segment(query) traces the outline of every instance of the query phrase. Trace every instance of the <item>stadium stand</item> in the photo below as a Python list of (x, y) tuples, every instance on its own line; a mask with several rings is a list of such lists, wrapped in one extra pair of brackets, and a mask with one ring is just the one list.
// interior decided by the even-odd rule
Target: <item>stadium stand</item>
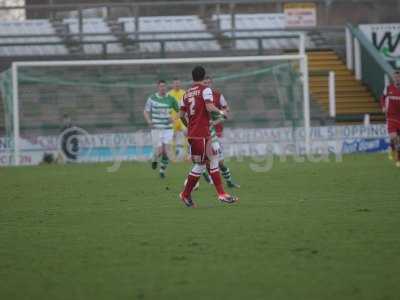
[[(19, 44), (41, 42), (45, 43), (46, 42), (51, 43), (58, 42), (62, 42), (60, 38), (56, 36), (40, 36), (43, 35), (55, 35), (56, 33), (54, 28), (49, 20), (26, 20), (24, 21), (0, 21), (0, 35), (9, 35), (16, 36), (20, 35), (22, 37), (5, 37), (0, 38), (0, 56), (37, 56), (60, 55), (67, 55), (68, 51), (65, 45), (17, 45), (9, 45), (14, 43)], [(6, 44), (10, 46), (4, 46)]]
[[(92, 34), (103, 34), (98, 36), (94, 35), (83, 35), (83, 41), (92, 42), (112, 42), (117, 41), (116, 37), (112, 35), (111, 30), (108, 26), (106, 22), (101, 18), (87, 18), (83, 20), (83, 33)], [(67, 24), (70, 33), (77, 34), (79, 33), (79, 22), (77, 18), (72, 18), (70, 19), (64, 19), (63, 23)], [(103, 51), (103, 46), (100, 44), (88, 44), (83, 46), (85, 53), (90, 54), (101, 54)], [(111, 43), (107, 45), (107, 52), (113, 54), (117, 53), (121, 53), (124, 51), (120, 43)]]
[[(21, 119), (25, 121), (21, 125), (21, 131), (32, 134), (36, 131), (41, 132), (57, 132), (60, 128), (60, 123), (63, 113), (68, 113), (72, 115), (74, 123), (91, 129), (95, 126), (104, 127), (116, 127), (121, 128), (129, 125), (130, 112), (127, 106), (119, 105), (119, 100), (112, 97), (116, 95), (111, 95), (107, 93), (100, 93), (99, 91), (87, 89), (83, 92), (79, 90), (79, 87), (65, 87), (63, 94), (54, 99), (46, 96), (52, 89), (41, 88), (32, 92), (38, 97), (32, 97), (26, 100), (21, 108)], [(91, 97), (95, 96), (96, 101), (80, 101), (79, 96), (83, 97), (88, 96), (89, 92)], [(76, 97), (70, 97), (71, 94), (76, 95)]]
[[(75, 59), (98, 58), (98, 54), (103, 54), (106, 45), (107, 54), (112, 54), (113, 58), (158, 57), (164, 54), (163, 50), (171, 57), (202, 55), (253, 55), (255, 50), (260, 50), (258, 38), (262, 36), (281, 36), (277, 39), (263, 39), (261, 53), (268, 54), (268, 50), (284, 52), (297, 47), (297, 40), (288, 36), (294, 33), (286, 31), (282, 14), (270, 12), (282, 12), (282, 5), (269, 4), (257, 4), (250, 1), (233, 5), (220, 5), (218, 9), (214, 4), (202, 7), (201, 1), (193, 6), (182, 5), (175, 11), (176, 15), (169, 15), (171, 8), (166, 1), (164, 6), (155, 6), (149, 1), (140, 3), (136, 12), (134, 5), (110, 3), (107, 7), (101, 7), (103, 18), (82, 18), (82, 35), (80, 36), (78, 18), (65, 18), (73, 15), (63, 10), (59, 16), (57, 10), (44, 8), (40, 15), (39, 10), (28, 10), (28, 16), (36, 16), (42, 19), (18, 21), (0, 21), (0, 28), (0, 55), (2, 71), (8, 67), (10, 61), (16, 58), (33, 59)], [(336, 71), (337, 92), (337, 121), (348, 122), (348, 118), (357, 115), (359, 123), (364, 113), (369, 113), (372, 120), (381, 121), (383, 116), (368, 87), (356, 80), (352, 72), (347, 70), (343, 63), (344, 57), (344, 21), (361, 22), (389, 20), (387, 16), (396, 12), (389, 4), (379, 3), (379, 10), (369, 9), (377, 3), (368, 0), (356, 2), (335, 1), (328, 7), (324, 1), (317, 1), (318, 27), (306, 29), (307, 35), (306, 46), (309, 51), (310, 63), (310, 84), (312, 99), (311, 106), (312, 118), (316, 124), (331, 122), (327, 116), (328, 102), (327, 75), (319, 74), (331, 70)], [(110, 120), (117, 124), (119, 119), (127, 124), (141, 120), (141, 100), (144, 95), (135, 95), (135, 106), (140, 107), (137, 113), (130, 105), (114, 99), (126, 97), (133, 100), (132, 91), (122, 89), (119, 95), (95, 93), (100, 105), (92, 105), (94, 109), (111, 115)], [(252, 96), (247, 103), (236, 103), (238, 109), (246, 109), (254, 119), (266, 120), (272, 123), (286, 113), (285, 104), (269, 99), (265, 101)], [(51, 110), (50, 99), (45, 101), (47, 93), (42, 89), (30, 91), (36, 98), (24, 113)], [(70, 9), (78, 16), (88, 8), (78, 5)], [(168, 41), (168, 39), (202, 39), (211, 39), (207, 41)], [(103, 99), (114, 98), (112, 107), (101, 104)], [(46, 45), (27, 45), (35, 42), (60, 43)], [(26, 45), (1, 46), (10, 43), (25, 43)], [(47, 123), (57, 126), (59, 117)], [(91, 117), (82, 115), (82, 121), (90, 121)], [(0, 124), (4, 123), (4, 115), (0, 111)], [(358, 13), (354, 15), (355, 8), (363, 8)], [(236, 15), (232, 29), (232, 14)], [(164, 42), (165, 48), (161, 49), (160, 41)], [(331, 25), (341, 27), (335, 30)], [(118, 114), (118, 106), (123, 108)], [(250, 37), (255, 39), (236, 39)], [(85, 104), (75, 103), (78, 107)], [(92, 107), (87, 103), (86, 109)], [(145, 43), (140, 43), (144, 40), (150, 40)], [(231, 38), (236, 40), (232, 43)]]
[[(258, 14), (235, 14), (235, 27), (239, 30), (245, 30), (247, 31), (229, 32), (225, 32), (224, 35), (228, 37), (249, 37), (272, 36), (279, 36), (281, 37), (288, 36), (288, 38), (271, 39), (265, 39), (262, 43), (263, 49), (293, 49), (297, 47), (298, 41), (294, 38), (290, 38), (289, 36), (297, 32), (292, 32), (282, 31), (285, 27), (285, 20), (283, 14)], [(218, 22), (221, 30), (232, 30), (232, 24), (231, 15), (223, 14), (221, 15), (213, 15), (212, 19), (216, 22)], [(239, 40), (234, 43), (237, 50), (246, 50), (257, 49), (258, 45), (256, 40)], [(307, 48), (313, 48), (314, 46), (311, 40), (307, 37), (306, 44)], [(282, 29), (281, 31), (277, 29)]]
[[(213, 38), (213, 35), (207, 31), (207, 27), (199, 17), (194, 15), (189, 15), (185, 16), (167, 16), (141, 17), (139, 20), (139, 32), (162, 32), (157, 34), (145, 33), (139, 35), (139, 39), (146, 40), (154, 40), (156, 41), (170, 39), (184, 39)], [(175, 42), (166, 42), (165, 51), (176, 51), (180, 52), (185, 51), (217, 51), (221, 49), (217, 41), (179, 41)], [(129, 38), (135, 39), (135, 19), (130, 17), (119, 18), (119, 22), (123, 25), (124, 32), (127, 33)], [(160, 42), (152, 43), (140, 43), (140, 50), (146, 52), (160, 52)], [(185, 31), (202, 31), (204, 32), (192, 33), (185, 33)]]
[[(328, 77), (327, 72), (334, 71), (336, 76), (336, 110), (338, 121), (351, 122), (353, 116), (371, 114), (371, 121), (383, 122), (384, 118), (379, 104), (372, 95), (371, 91), (358, 80), (356, 80), (354, 74), (346, 68), (344, 63), (334, 51), (316, 51), (308, 53), (309, 57), (310, 83), (310, 91), (312, 98), (320, 104), (327, 113), (329, 110), (329, 104)], [(320, 74), (325, 72), (325, 75)]]

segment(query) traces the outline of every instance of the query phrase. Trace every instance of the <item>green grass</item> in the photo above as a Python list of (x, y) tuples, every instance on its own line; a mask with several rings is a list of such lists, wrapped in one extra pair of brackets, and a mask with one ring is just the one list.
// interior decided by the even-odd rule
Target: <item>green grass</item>
[(249, 168), (249, 161), (241, 162), (232, 161), (229, 165), (242, 187), (237, 193), (241, 198), (240, 204), (225, 206), (217, 202), (211, 187), (202, 182), (199, 191), (195, 193), (199, 209), (185, 209), (177, 198), (190, 164), (171, 164), (167, 180), (161, 181), (148, 165), (143, 163), (123, 163), (119, 172), (109, 173), (105, 170), (109, 164), (0, 168), (0, 299), (268, 299), (397, 299), (400, 294), (400, 171), (382, 155), (345, 156), (343, 163), (313, 163), (275, 162), (273, 169), (266, 173), (256, 173)]

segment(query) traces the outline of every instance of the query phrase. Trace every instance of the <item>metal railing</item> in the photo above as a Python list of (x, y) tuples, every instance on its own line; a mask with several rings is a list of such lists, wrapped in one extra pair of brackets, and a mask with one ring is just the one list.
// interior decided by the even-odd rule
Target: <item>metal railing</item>
[[(0, 34), (0, 39), (11, 38), (17, 38), (54, 37), (65, 38), (78, 37), (105, 36), (128, 36), (132, 37), (137, 34), (132, 31), (122, 31), (119, 33), (108, 32), (98, 33), (75, 33), (65, 32), (53, 34)], [(136, 33), (142, 35), (160, 35), (183, 34), (195, 34), (214, 33), (223, 34), (233, 32), (230, 30), (225, 30), (211, 31), (203, 30), (176, 30), (172, 31), (141, 31)], [(290, 33), (295, 31), (300, 32), (305, 30), (296, 28), (276, 29), (262, 29), (256, 28), (254, 29), (235, 29), (234, 33), (255, 33), (259, 32), (265, 35), (265, 32), (285, 32), (289, 33), (283, 37), (289, 36), (289, 38), (294, 37), (298, 37), (298, 35), (290, 34)], [(276, 36), (266, 36), (268, 37), (274, 38)], [(342, 28), (337, 28), (337, 30), (342, 30)]]
[[(211, 37), (209, 38), (178, 38), (160, 39), (156, 40), (152, 39), (131, 39), (108, 41), (92, 41), (72, 40), (69, 45), (82, 48), (86, 45), (97, 45), (102, 46), (102, 51), (101, 55), (105, 57), (109, 56), (109, 45), (116, 44), (121, 44), (125, 46), (140, 47), (140, 44), (153, 43), (151, 44), (158, 43), (160, 46), (159, 56), (163, 58), (166, 57), (166, 44), (176, 42), (197, 42), (218, 41), (217, 37)], [(224, 37), (224, 40), (232, 44), (230, 48), (234, 48), (233, 44), (237, 41), (241, 41), (248, 40), (257, 41), (257, 54), (262, 55), (264, 51), (263, 41), (270, 39), (299, 39), (299, 35), (293, 34), (294, 35), (276, 36), (241, 37)], [(35, 42), (27, 41), (25, 42), (9, 42), (0, 44), (1, 47), (28, 46), (44, 46), (67, 45), (64, 41)], [(91, 36), (96, 36), (103, 35), (105, 34), (91, 34)], [(76, 36), (75, 34), (70, 36)], [(21, 37), (20, 35), (15, 37)], [(49, 54), (45, 55), (49, 57)]]
[[(122, 22), (117, 22), (112, 25), (120, 26), (119, 30), (100, 33), (89, 33), (83, 32), (71, 33), (67, 25), (56, 33), (48, 34), (0, 34), (0, 46), (19, 46), (58, 45), (75, 46), (91, 45), (95, 44), (104, 46), (102, 53), (104, 57), (108, 53), (107, 49), (109, 44), (136, 45), (142, 43), (159, 43), (161, 48), (165, 50), (165, 44), (171, 42), (210, 41), (215, 41), (219, 43), (232, 44), (233, 46), (235, 40), (255, 40), (258, 44), (258, 53), (263, 53), (264, 49), (262, 42), (267, 39), (287, 39), (298, 38), (298, 33), (303, 32), (307, 33), (313, 31), (315, 33), (316, 29), (294, 28), (283, 28), (276, 29), (268, 28), (262, 29), (258, 28), (250, 29), (221, 30), (217, 28), (213, 30), (187, 30), (165, 31), (126, 31)], [(177, 35), (182, 34), (188, 35), (205, 34), (206, 32), (210, 37), (199, 38), (193, 37), (182, 38), (178, 37), (174, 38), (169, 37), (165, 38), (163, 36)], [(318, 29), (327, 32), (343, 32), (343, 28), (339, 26), (323, 26)], [(105, 39), (113, 36), (116, 40), (94, 41), (89, 39), (93, 37), (104, 37)], [(238, 36), (242, 33), (259, 33), (261, 36)], [(57, 38), (62, 41), (43, 41), (44, 38)], [(30, 40), (36, 38), (40, 38), (43, 42), (31, 42)], [(157, 35), (157, 38), (148, 38), (152, 35)], [(163, 50), (161, 50), (162, 57), (166, 56)], [(18, 42), (10, 41), (10, 39), (18, 39)], [(276, 36), (277, 32), (282, 33), (282, 36)], [(333, 48), (334, 46), (327, 44), (327, 47)], [(19, 42), (22, 39), (28, 39), (25, 41)], [(274, 35), (269, 35), (269, 32), (274, 33)], [(234, 47), (229, 48), (234, 49)]]
[(388, 79), (392, 77), (394, 69), (389, 62), (385, 60), (379, 52), (359, 29), (350, 24), (346, 25), (346, 54), (347, 66), (349, 70), (354, 70), (356, 79), (360, 80), (370, 88), (376, 100), (380, 97)]

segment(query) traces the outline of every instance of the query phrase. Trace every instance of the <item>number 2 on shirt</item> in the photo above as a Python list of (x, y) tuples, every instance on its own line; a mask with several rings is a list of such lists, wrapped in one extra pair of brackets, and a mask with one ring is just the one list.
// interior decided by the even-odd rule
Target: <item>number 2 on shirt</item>
[(195, 114), (195, 99), (194, 97), (190, 97), (189, 99), (188, 97), (189, 107), (189, 115), (191, 115), (191, 116)]

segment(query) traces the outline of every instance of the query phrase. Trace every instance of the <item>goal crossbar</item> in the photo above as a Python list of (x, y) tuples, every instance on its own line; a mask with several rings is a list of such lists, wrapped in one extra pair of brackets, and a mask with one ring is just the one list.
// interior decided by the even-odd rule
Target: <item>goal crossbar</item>
[(94, 66), (133, 65), (175, 64), (202, 63), (209, 63), (248, 62), (267, 61), (290, 60), (301, 60), (305, 55), (297, 54), (292, 55), (282, 55), (260, 56), (244, 56), (222, 57), (201, 57), (179, 58), (166, 58), (144, 59), (127, 59), (105, 60), (84, 60), (62, 61), (27, 61), (15, 62), (12, 64), (18, 67), (41, 67), (78, 66)]

